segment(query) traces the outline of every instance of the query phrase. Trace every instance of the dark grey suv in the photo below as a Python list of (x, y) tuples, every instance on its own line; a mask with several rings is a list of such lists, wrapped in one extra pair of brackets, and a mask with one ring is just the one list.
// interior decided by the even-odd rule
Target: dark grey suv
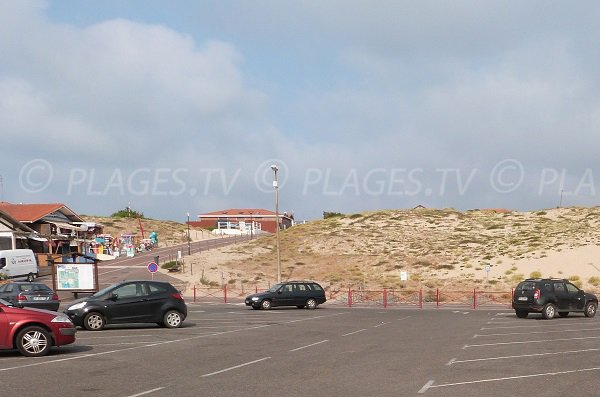
[(295, 306), (299, 308), (315, 309), (320, 304), (326, 301), (325, 291), (318, 283), (310, 281), (289, 281), (273, 285), (268, 291), (247, 296), (244, 303), (254, 309), (261, 309), (268, 310), (272, 307), (281, 306)]
[(594, 317), (598, 307), (598, 298), (593, 294), (585, 292), (567, 280), (563, 279), (528, 279), (519, 283), (514, 291), (512, 302), (512, 306), (516, 313), (517, 317), (523, 318), (527, 317), (529, 313), (534, 312), (541, 313), (545, 319), (553, 319), (557, 314), (562, 317), (566, 317), (571, 312), (583, 312), (586, 317)]

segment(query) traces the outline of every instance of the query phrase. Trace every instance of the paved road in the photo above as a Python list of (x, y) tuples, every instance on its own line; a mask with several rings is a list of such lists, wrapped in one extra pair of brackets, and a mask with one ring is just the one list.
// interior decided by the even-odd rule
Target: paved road
[[(154, 251), (138, 253), (133, 257), (122, 257), (109, 261), (99, 262), (98, 266), (99, 284), (100, 289), (123, 280), (140, 279), (148, 279), (152, 277), (147, 268), (147, 264), (152, 261), (158, 256), (160, 264), (177, 259), (178, 251), (182, 254), (183, 258), (188, 255), (188, 243), (178, 245), (154, 249)], [(246, 236), (239, 237), (227, 237), (210, 239), (198, 241), (191, 243), (189, 247), (189, 252), (193, 254), (249, 240), (251, 238)], [(170, 282), (177, 287), (183, 287), (183, 281), (164, 273), (156, 273), (153, 279), (166, 281)], [(74, 296), (72, 292), (59, 291), (59, 296), (64, 303), (73, 300)], [(38, 280), (51, 286), (52, 280), (50, 276), (44, 276)]]
[(76, 344), (53, 350), (50, 356), (38, 359), (24, 358), (13, 352), (0, 352), (0, 378), (5, 389), (16, 395), (107, 396), (346, 396), (498, 396), (535, 394), (544, 396), (597, 395), (596, 379), (600, 372), (597, 356), (600, 351), (599, 320), (576, 316), (545, 321), (538, 318), (517, 319), (511, 311), (464, 310), (374, 309), (345, 308), (326, 304), (316, 310), (276, 309), (269, 311), (253, 311), (242, 305), (189, 305), (189, 318), (182, 329), (171, 330), (150, 326), (111, 327), (102, 332), (78, 331)]

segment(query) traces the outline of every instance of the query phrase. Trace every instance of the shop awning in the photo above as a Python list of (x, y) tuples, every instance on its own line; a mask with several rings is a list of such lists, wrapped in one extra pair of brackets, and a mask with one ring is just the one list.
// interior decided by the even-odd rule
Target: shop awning
[(53, 222), (53, 223), (57, 228), (64, 229), (79, 231), (81, 230), (81, 228), (77, 226), (69, 224), (57, 222)]

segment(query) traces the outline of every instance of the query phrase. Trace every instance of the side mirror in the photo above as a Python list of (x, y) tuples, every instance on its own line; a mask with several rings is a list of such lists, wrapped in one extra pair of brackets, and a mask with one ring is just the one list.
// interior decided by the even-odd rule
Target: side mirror
[(107, 301), (108, 300), (116, 301), (118, 298), (118, 294), (114, 293), (112, 293), (107, 297)]

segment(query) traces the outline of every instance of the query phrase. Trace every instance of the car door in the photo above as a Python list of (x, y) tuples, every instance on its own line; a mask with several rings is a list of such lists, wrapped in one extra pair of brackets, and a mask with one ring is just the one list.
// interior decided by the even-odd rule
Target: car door
[(12, 344), (11, 341), (7, 340), (9, 329), (8, 321), (7, 318), (6, 314), (2, 309), (2, 307), (0, 307), (0, 347), (5, 348), (10, 347), (8, 346)]
[(122, 285), (112, 291), (113, 297), (106, 300), (107, 307), (106, 314), (109, 322), (119, 323), (130, 322), (141, 322), (145, 321), (148, 315), (147, 308), (147, 303), (146, 299), (147, 295), (144, 290), (144, 286), (142, 282), (133, 282)]
[(583, 311), (585, 303), (584, 295), (583, 291), (571, 283), (567, 282), (566, 281), (565, 285), (567, 293), (569, 297), (570, 306), (570, 310), (575, 311)]
[(288, 306), (293, 304), (293, 284), (285, 284), (274, 294), (273, 301), (273, 306)]
[(295, 292), (294, 297), (295, 302), (293, 303), (297, 306), (304, 306), (310, 294), (310, 290), (308, 289), (306, 284), (302, 284), (298, 283), (300, 284), (295, 284), (294, 287)]
[(146, 286), (148, 294), (144, 299), (146, 300), (146, 304), (144, 308), (145, 315), (148, 319), (148, 321), (155, 322), (162, 321), (162, 316), (163, 314), (162, 309), (165, 304), (169, 299), (171, 291), (167, 290), (165, 286), (158, 283), (148, 282)]
[(571, 298), (568, 293), (566, 288), (564, 282), (560, 281), (555, 281), (551, 284), (553, 285), (554, 293), (556, 297), (557, 306), (559, 311), (567, 311), (571, 310)]

